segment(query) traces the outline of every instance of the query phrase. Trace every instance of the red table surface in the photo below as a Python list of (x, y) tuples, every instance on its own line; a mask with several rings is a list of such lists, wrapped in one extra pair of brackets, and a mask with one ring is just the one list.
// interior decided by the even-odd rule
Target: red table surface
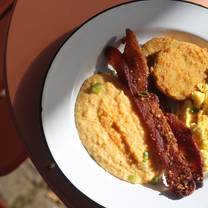
[[(44, 78), (50, 62), (57, 50), (73, 29), (78, 26), (90, 17), (103, 10), (117, 4), (126, 1), (118, 0), (113, 0), (109, 1), (103, 0), (89, 0), (83, 1), (61, 0), (18, 0), (11, 24), (8, 41), (7, 56), (7, 83), (13, 110), (19, 130), (22, 136), (22, 139), (26, 145), (31, 158), (41, 174), (51, 187), (69, 207), (99, 207), (96, 203), (92, 202), (73, 187), (60, 172), (59, 168), (53, 165), (53, 159), (48, 152), (48, 148), (44, 139), (40, 123), (40, 99)], [(194, 1), (208, 6), (208, 0)]]
[(0, 141), (0, 175), (4, 175), (8, 173), (18, 166), (27, 156), (25, 148), (21, 142), (20, 137), (14, 124), (13, 117), (11, 112), (11, 108), (9, 104), (9, 99), (7, 95), (2, 95), (4, 91), (5, 87), (5, 75), (4, 71), (5, 63), (5, 59), (6, 43), (9, 24), (11, 18), (12, 10), (11, 12), (13, 0), (4, 0), (0, 2), (0, 130), (1, 134)]

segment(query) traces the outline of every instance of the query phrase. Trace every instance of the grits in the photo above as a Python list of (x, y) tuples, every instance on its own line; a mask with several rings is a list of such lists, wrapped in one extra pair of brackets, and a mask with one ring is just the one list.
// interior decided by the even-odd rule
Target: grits
[[(161, 169), (159, 165), (155, 168), (152, 155), (147, 144), (145, 130), (139, 118), (135, 112), (134, 106), (129, 97), (127, 92), (123, 86), (118, 82), (117, 77), (107, 74), (96, 74), (85, 81), (81, 88), (76, 102), (75, 115), (76, 123), (80, 138), (86, 149), (99, 165), (103, 167), (107, 171), (113, 175), (123, 180), (133, 183), (145, 183), (149, 182), (154, 178), (160, 175)], [(99, 86), (99, 90), (91, 89), (94, 85)]]

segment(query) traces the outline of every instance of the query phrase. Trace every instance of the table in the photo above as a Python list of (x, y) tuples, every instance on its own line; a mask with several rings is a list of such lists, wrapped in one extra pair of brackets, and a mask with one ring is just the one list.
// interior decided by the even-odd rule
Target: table
[(23, 144), (20, 139), (20, 135), (19, 135), (13, 120), (14, 120), (13, 116), (11, 112), (11, 107), (9, 104), (9, 98), (6, 92), (6, 86), (4, 69), (5, 67), (5, 59), (6, 43), (9, 26), (9, 23), (11, 18), (13, 5), (14, 5), (14, 0), (2, 0), (0, 3), (0, 116), (0, 130), (1, 134), (0, 157), (0, 176), (7, 174), (18, 166), (21, 162), (25, 160), (27, 156), (26, 150)]
[[(55, 165), (52, 157), (49, 153), (44, 139), (40, 122), (40, 99), (43, 82), (45, 75), (52, 57), (60, 46), (73, 30), (90, 17), (103, 10), (119, 3), (125, 2), (125, 0), (113, 0), (109, 1), (103, 0), (89, 0), (83, 1), (61, 0), (18, 0), (11, 24), (8, 38), (7, 59), (7, 83), (13, 112), (15, 116), (17, 125), (22, 138), (27, 148), (29, 155), (43, 177), (50, 186), (64, 202), (69, 207), (98, 207), (98, 205), (79, 192), (70, 182), (66, 182), (66, 178)], [(207, 0), (193, 1), (208, 6)], [(80, 4), (86, 5), (81, 7)]]

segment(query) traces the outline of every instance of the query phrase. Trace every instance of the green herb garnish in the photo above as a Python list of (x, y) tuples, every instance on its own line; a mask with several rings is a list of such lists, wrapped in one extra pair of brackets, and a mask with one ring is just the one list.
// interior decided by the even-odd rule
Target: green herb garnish
[(110, 72), (112, 76), (117, 76), (117, 72), (115, 70), (111, 70)]
[(94, 84), (91, 86), (91, 92), (97, 94), (102, 90), (102, 84), (98, 82)]
[(138, 91), (138, 96), (141, 97), (145, 97), (149, 96), (149, 92), (147, 91), (140, 91), (139, 93)]
[(149, 158), (149, 153), (146, 151), (144, 151), (143, 154), (143, 162), (146, 162)]
[(135, 183), (137, 179), (137, 178), (136, 174), (132, 174), (134, 175), (129, 175), (128, 177), (128, 181), (132, 183)]
[(158, 184), (158, 183), (160, 179), (160, 177), (156, 176), (155, 177), (154, 176), (150, 182), (153, 186), (154, 185)]
[(199, 109), (195, 107), (191, 107), (190, 110), (191, 113), (198, 113), (199, 111)]

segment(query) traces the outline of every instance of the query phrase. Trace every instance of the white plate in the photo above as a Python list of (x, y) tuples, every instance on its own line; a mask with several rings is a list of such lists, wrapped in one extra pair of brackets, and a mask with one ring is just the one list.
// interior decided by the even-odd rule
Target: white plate
[(58, 166), (68, 179), (82, 192), (90, 198), (103, 206), (110, 208), (136, 208), (140, 206), (148, 208), (152, 207), (157, 208), (203, 208), (208, 207), (207, 192), (208, 194), (208, 184), (206, 180), (204, 187), (194, 192), (192, 195), (179, 200), (172, 200), (158, 192), (140, 185), (132, 185), (116, 178), (104, 171), (89, 155), (81, 143), (76, 129), (74, 115), (74, 108), (77, 95), (80, 88), (84, 80), (91, 75), (98, 69), (102, 69), (104, 61), (102, 54), (104, 47), (116, 36), (119, 38), (123, 36), (126, 28), (130, 28), (137, 33), (141, 42), (143, 42), (162, 33), (167, 33), (182, 39), (186, 39), (204, 45), (208, 36), (208, 10), (202, 7), (193, 4), (177, 1), (157, 0), (147, 1), (133, 2), (121, 5), (108, 10), (100, 14), (88, 21), (74, 33), (65, 43), (59, 51), (54, 60), (51, 66), (45, 82), (42, 100), (42, 121), (45, 137), (50, 150)]

